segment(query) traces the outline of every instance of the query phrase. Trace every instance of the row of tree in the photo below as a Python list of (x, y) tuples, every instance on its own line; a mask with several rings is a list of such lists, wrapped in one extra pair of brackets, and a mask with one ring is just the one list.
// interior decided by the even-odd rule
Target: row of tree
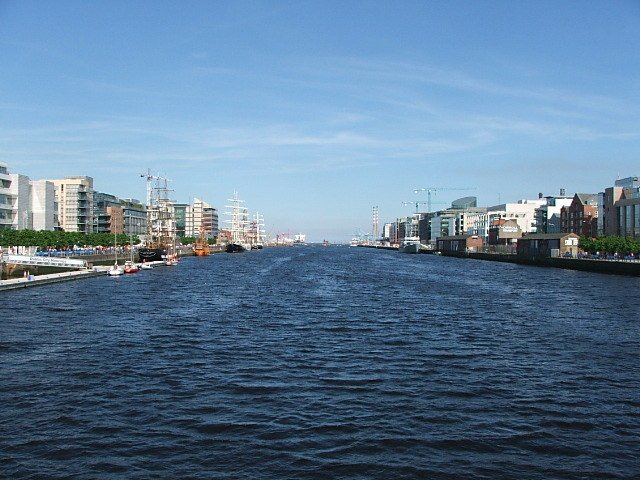
[(88, 234), (77, 232), (54, 231), (14, 230), (4, 229), (0, 231), (0, 246), (10, 247), (11, 246), (36, 246), (45, 249), (53, 248), (60, 249), (79, 247), (112, 247), (115, 245), (121, 246), (140, 243), (140, 238), (136, 235), (130, 236), (126, 234), (122, 234), (114, 235), (110, 233), (94, 233)]
[(634, 254), (640, 254), (640, 241), (621, 236), (604, 236), (602, 237), (582, 237), (579, 242), (579, 247), (586, 252), (593, 254), (597, 253), (604, 254), (616, 254), (624, 255), (633, 253)]

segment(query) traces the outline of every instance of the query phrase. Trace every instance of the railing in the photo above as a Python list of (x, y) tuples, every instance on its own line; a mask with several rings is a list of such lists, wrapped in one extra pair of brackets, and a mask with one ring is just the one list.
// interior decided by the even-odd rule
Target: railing
[(64, 268), (71, 268), (78, 269), (87, 267), (87, 262), (80, 260), (63, 258), (31, 256), (8, 254), (2, 254), (0, 257), (0, 262), (19, 265), (42, 266), (48, 266)]

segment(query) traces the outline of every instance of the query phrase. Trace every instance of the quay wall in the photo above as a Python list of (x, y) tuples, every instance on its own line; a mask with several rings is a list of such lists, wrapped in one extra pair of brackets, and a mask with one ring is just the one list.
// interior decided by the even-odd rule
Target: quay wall
[(398, 250), (398, 247), (389, 246), (371, 245), (357, 245), (360, 247), (377, 249), (386, 250)]
[[(478, 253), (474, 252), (450, 252), (440, 251), (442, 256), (498, 262), (511, 263), (523, 265), (584, 271), (597, 273), (622, 275), (631, 276), (640, 276), (640, 261), (606, 260), (581, 259), (569, 258), (547, 257), (539, 257), (529, 258), (511, 254)], [(360, 245), (360, 247), (377, 249), (394, 250), (398, 251), (397, 247), (369, 245)], [(433, 254), (433, 250), (427, 250), (419, 252)]]
[(537, 257), (529, 258), (516, 255), (464, 252), (445, 252), (441, 252), (443, 256), (510, 263), (533, 266), (544, 267), (558, 268), (592, 272), (597, 273), (633, 276), (640, 276), (640, 262), (632, 261), (598, 260), (549, 257)]

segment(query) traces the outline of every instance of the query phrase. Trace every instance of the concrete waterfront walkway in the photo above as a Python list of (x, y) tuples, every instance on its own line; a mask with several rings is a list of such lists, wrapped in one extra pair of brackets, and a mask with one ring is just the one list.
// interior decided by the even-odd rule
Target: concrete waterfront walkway
[(35, 276), (31, 275), (25, 278), (15, 278), (4, 280), (0, 280), (0, 292), (4, 291), (50, 284), (74, 280), (84, 278), (106, 275), (107, 268), (94, 267), (94, 269), (90, 269), (50, 274)]

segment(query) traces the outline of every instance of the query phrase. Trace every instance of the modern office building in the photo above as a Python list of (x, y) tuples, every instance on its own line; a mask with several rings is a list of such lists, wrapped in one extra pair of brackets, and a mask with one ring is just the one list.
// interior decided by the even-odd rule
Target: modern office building
[(182, 238), (186, 236), (186, 225), (187, 211), (191, 206), (187, 204), (180, 204), (176, 203), (174, 206), (174, 212), (176, 224), (176, 234), (178, 238)]
[(123, 228), (125, 234), (132, 235), (144, 235), (147, 231), (147, 209), (138, 199), (128, 198), (120, 200), (120, 205), (122, 209), (123, 221)]
[(93, 213), (94, 231), (101, 233), (115, 233), (119, 234), (123, 233), (131, 235), (143, 235), (147, 229), (146, 209), (138, 199), (121, 199), (113, 195), (102, 192), (94, 192), (94, 208)]
[(102, 192), (94, 192), (93, 213), (93, 218), (94, 226), (93, 231), (97, 233), (112, 233), (111, 228), (111, 214), (110, 209), (111, 207), (120, 205), (120, 201), (116, 196)]
[(639, 177), (627, 177), (627, 178), (616, 180), (614, 187), (606, 188), (602, 196), (602, 206), (601, 210), (603, 214), (602, 225), (604, 235), (616, 235), (634, 238), (640, 237), (640, 182)]

